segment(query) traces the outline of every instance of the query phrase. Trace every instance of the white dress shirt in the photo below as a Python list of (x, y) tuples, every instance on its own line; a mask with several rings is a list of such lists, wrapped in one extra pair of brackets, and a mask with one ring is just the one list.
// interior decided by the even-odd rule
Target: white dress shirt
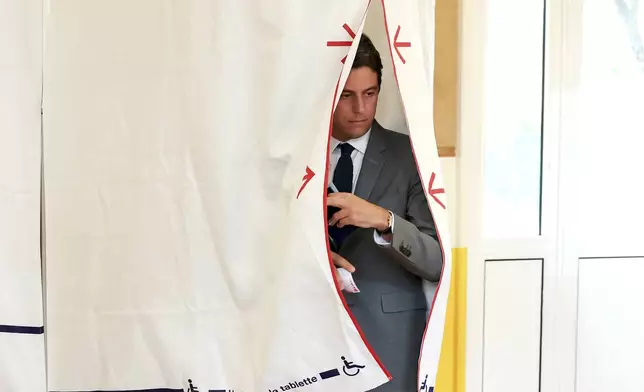
[[(354, 147), (354, 150), (351, 154), (353, 165), (352, 194), (354, 193), (366, 151), (371, 132), (370, 128), (364, 135), (358, 138), (347, 141), (347, 143)], [(333, 181), (333, 177), (338, 161), (341, 156), (341, 152), (340, 148), (336, 148), (343, 142), (331, 137), (330, 145), (329, 174), (329, 184)], [(378, 231), (374, 229), (374, 241), (378, 244), (384, 246), (392, 244), (382, 237)], [(392, 222), (392, 231), (393, 229), (393, 220)]]

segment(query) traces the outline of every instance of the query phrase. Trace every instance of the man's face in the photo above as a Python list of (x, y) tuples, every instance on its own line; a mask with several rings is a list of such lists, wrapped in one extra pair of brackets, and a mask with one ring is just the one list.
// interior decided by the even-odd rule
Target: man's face
[(352, 139), (358, 138), (365, 134), (371, 126), (375, 116), (377, 105), (379, 89), (378, 84), (378, 78), (376, 72), (365, 66), (351, 70), (336, 108), (333, 121), (333, 136), (340, 141), (346, 141)]

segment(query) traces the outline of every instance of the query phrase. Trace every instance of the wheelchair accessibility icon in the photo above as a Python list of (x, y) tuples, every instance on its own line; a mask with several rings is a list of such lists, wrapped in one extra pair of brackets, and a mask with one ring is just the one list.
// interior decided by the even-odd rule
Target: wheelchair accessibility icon
[(428, 375), (425, 375), (424, 381), (422, 382), (421, 386), (420, 391), (426, 391), (427, 389), (427, 385)]
[(344, 364), (343, 369), (344, 374), (351, 377), (358, 375), (361, 369), (362, 369), (366, 366), (362, 365), (358, 365), (353, 363), (349, 361), (343, 356), (340, 358), (342, 359)]
[(189, 387), (187, 391), (188, 392), (199, 392), (199, 389), (193, 385), (193, 383), (192, 379), (188, 379)]

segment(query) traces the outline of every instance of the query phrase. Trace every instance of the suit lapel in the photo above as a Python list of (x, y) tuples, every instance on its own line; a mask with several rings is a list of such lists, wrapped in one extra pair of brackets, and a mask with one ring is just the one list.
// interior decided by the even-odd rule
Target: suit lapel
[(371, 134), (369, 140), (356, 186), (354, 194), (364, 200), (368, 200), (380, 174), (385, 162), (384, 152), (386, 149), (382, 127), (374, 120), (372, 127)]

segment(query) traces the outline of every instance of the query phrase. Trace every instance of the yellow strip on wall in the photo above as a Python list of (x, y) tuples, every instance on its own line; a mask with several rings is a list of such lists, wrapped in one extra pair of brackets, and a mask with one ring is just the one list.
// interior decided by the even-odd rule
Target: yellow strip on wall
[(438, 370), (435, 392), (465, 392), (465, 345), (466, 341), (467, 277), (467, 248), (452, 248), (452, 278), (447, 306), (444, 336)]

